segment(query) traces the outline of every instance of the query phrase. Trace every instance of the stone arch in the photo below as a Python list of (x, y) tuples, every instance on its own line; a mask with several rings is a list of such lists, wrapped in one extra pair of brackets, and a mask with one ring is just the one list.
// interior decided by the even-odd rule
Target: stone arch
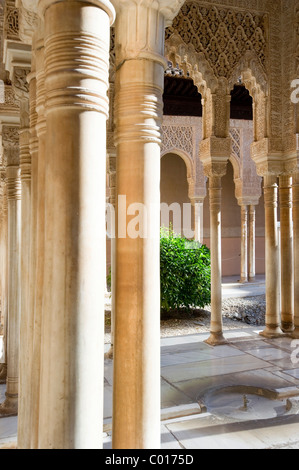
[(234, 69), (234, 70), (228, 82), (229, 89), (232, 90), (235, 84), (242, 82), (248, 91), (253, 100), (254, 140), (259, 141), (267, 137), (267, 131), (269, 127), (267, 110), (268, 94), (268, 82), (267, 77), (255, 54), (251, 51), (247, 51)]
[(207, 89), (210, 89), (213, 93), (217, 88), (218, 82), (210, 66), (203, 53), (196, 52), (194, 46), (190, 44), (186, 45), (178, 35), (174, 33), (165, 43), (165, 56), (174, 66), (178, 65), (183, 71), (186, 77), (191, 77), (200, 94), (204, 95)]

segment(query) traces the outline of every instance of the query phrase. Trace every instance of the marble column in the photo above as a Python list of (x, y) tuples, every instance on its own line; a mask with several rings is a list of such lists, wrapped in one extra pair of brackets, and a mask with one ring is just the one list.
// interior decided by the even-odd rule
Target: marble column
[(292, 182), (293, 211), (293, 222), (294, 260), (294, 329), (292, 333), (291, 332), (292, 337), (298, 339), (299, 337), (299, 171), (293, 175)]
[(21, 191), (19, 161), (18, 132), (18, 128), (7, 126), (4, 132), (4, 125), (2, 136), (5, 133), (9, 143), (5, 150), (7, 153), (7, 188), (8, 210), (8, 313), (7, 336), (7, 373), (5, 401), (0, 406), (0, 415), (4, 416), (13, 415), (17, 415), (18, 411), (19, 369), (19, 346), (20, 324), (20, 254), (21, 232)]
[(28, 102), (22, 100), (21, 107), (26, 107), (26, 122), (21, 121), (20, 138), (20, 159), (21, 181), (21, 192), (22, 196), (21, 209), (21, 307), (20, 330), (20, 386), (19, 391), (18, 436), (18, 448), (22, 448), (19, 444), (23, 439), (27, 440), (29, 435), (28, 426), (21, 425), (26, 419), (29, 409), (27, 400), (29, 400), (28, 386), (31, 382), (28, 379), (28, 349), (29, 345), (28, 330), (29, 296), (29, 277), (30, 255), (30, 243), (31, 195), (31, 166), (30, 143), (30, 135), (28, 113)]
[(279, 251), (278, 241), (277, 218), (278, 193), (277, 176), (269, 173), (264, 176), (264, 189), (265, 211), (265, 248), (266, 278), (266, 327), (260, 334), (266, 337), (274, 337), (279, 336), (282, 332), (280, 326), (280, 304), (279, 300), (280, 282), (280, 274)]
[(7, 373), (7, 334), (8, 312), (8, 209), (7, 194), (6, 173), (6, 169), (4, 165), (1, 172), (5, 181), (3, 183), (3, 193), (2, 216), (2, 228), (1, 232), (2, 254), (2, 258), (1, 273), (2, 277), (1, 288), (1, 305), (3, 320), (3, 340), (4, 358), (4, 362), (0, 366), (0, 383), (6, 383)]
[(32, 255), (36, 260), (35, 267), (35, 276), (38, 281), (39, 289), (34, 290), (33, 304), (34, 324), (32, 343), (31, 387), (31, 399), (30, 444), (33, 449), (38, 447), (39, 421), (40, 383), (41, 343), (41, 330), (43, 306), (44, 278), (44, 258), (45, 252), (44, 241), (45, 235), (44, 231), (45, 203), (45, 151), (46, 129), (45, 104), (45, 83), (44, 54), (43, 23), (39, 24), (36, 46), (36, 110), (37, 114), (36, 129), (36, 133), (38, 145), (38, 154), (36, 170), (34, 175), (36, 192), (36, 207), (35, 228), (36, 232), (35, 245)]
[(284, 332), (288, 332), (292, 331), (294, 318), (294, 288), (293, 255), (293, 238), (292, 215), (292, 178), (288, 175), (281, 175), (279, 179), (280, 218), (280, 247), (281, 279), (281, 327)]
[(38, 447), (46, 449), (83, 449), (102, 448), (103, 398), (104, 316), (106, 234), (105, 229), (106, 147), (106, 122), (108, 115), (108, 100), (107, 96), (110, 35), (110, 26), (114, 19), (114, 8), (108, 0), (74, 1), (40, 0), (39, 12), (44, 21), (46, 116), (45, 165), (45, 192), (44, 257), (43, 302), (41, 332), (41, 361)]
[(241, 272), (240, 281), (243, 283), (248, 282), (248, 206), (242, 203), (241, 208)]
[[(224, 175), (226, 171), (226, 163), (222, 164), (213, 164), (206, 174), (209, 178), (210, 221), (210, 241), (211, 263), (211, 314), (210, 335), (206, 342), (212, 345), (217, 345), (225, 343), (226, 341), (223, 335), (222, 306), (222, 278), (221, 255), (221, 194), (222, 190), (221, 185), (221, 179)], [(216, 172), (215, 166), (218, 168)]]
[[(117, 10), (115, 29), (116, 56), (115, 109), (117, 160), (116, 273), (116, 292), (114, 348), (113, 403), (112, 443), (113, 449), (156, 449), (160, 447), (160, 269), (159, 265), (160, 249), (160, 155), (164, 78), (166, 63), (164, 56), (164, 40), (165, 18), (172, 19), (183, 2), (160, 0), (154, 2), (147, 0), (142, 2), (114, 0)], [(139, 234), (134, 231), (132, 216), (127, 218), (128, 226), (120, 222), (135, 211), (139, 212)], [(119, 208), (121, 195), (123, 204)]]
[(251, 204), (249, 207), (249, 244), (248, 263), (249, 277), (249, 281), (254, 281), (255, 279), (256, 274), (255, 261), (255, 250), (256, 252), (255, 245), (255, 236), (256, 218), (256, 214), (255, 205)]

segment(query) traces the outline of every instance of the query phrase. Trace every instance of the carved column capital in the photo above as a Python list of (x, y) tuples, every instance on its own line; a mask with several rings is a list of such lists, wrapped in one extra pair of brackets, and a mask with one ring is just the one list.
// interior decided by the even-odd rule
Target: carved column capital
[(179, 11), (183, 4), (184, 4), (185, 0), (158, 0), (154, 2), (151, 0), (142, 0), (137, 3), (136, 1), (132, 0), (111, 0), (116, 9), (117, 13), (121, 12), (123, 8), (127, 9), (133, 7), (133, 8), (137, 7), (138, 8), (142, 7), (149, 8), (147, 7), (154, 9), (158, 11), (164, 16), (165, 26), (170, 26), (173, 20)]

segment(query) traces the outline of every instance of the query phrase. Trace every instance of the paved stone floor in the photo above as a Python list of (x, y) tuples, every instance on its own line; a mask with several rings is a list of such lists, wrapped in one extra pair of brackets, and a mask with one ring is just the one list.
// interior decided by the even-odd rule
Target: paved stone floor
[[(244, 329), (224, 331), (228, 343), (217, 347), (208, 346), (204, 341), (210, 334), (204, 333), (161, 338), (161, 449), (299, 449), (299, 344), (288, 337), (266, 339), (259, 334), (263, 327), (248, 327)], [(113, 360), (105, 358), (104, 409), (104, 449), (111, 449), (112, 381)], [(16, 448), (17, 417), (0, 418), (0, 448)], [(248, 290), (252, 291), (252, 295), (256, 295), (257, 289), (264, 290), (263, 282), (256, 285), (239, 286), (232, 278), (223, 291), (226, 295), (248, 295)], [(0, 402), (4, 401), (5, 385), (0, 385)]]
[[(299, 364), (295, 364), (296, 350), (291, 338), (266, 339), (259, 335), (260, 329), (254, 328), (226, 332), (227, 344), (213, 348), (202, 341), (207, 338), (208, 334), (189, 335), (184, 337), (162, 338), (161, 343), (161, 435), (162, 449), (255, 449), (278, 448), (299, 448), (299, 412), (297, 397), (299, 397)], [(111, 448), (111, 440), (112, 360), (105, 360), (105, 427), (106, 433), (105, 448)], [(235, 409), (241, 408), (245, 394), (249, 397), (249, 408), (242, 413), (235, 413), (231, 408), (227, 414), (226, 399), (232, 391), (236, 394)], [(216, 391), (221, 398), (218, 409), (209, 409), (209, 399)], [(263, 401), (256, 414), (255, 409), (259, 400)]]

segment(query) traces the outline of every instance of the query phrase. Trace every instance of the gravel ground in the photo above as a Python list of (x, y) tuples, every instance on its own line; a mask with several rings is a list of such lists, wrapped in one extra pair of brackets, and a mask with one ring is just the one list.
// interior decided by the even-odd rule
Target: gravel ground
[[(253, 326), (260, 326), (265, 324), (265, 295), (259, 295), (261, 296), (224, 299), (222, 303), (223, 325), (223, 329), (238, 329)], [(161, 337), (177, 336), (207, 332), (209, 331), (210, 321), (210, 306), (206, 306), (205, 309), (198, 309), (194, 310), (190, 313), (181, 312), (170, 315), (167, 318), (163, 317), (161, 321)], [(105, 342), (110, 344), (110, 312), (106, 312), (106, 323)]]

